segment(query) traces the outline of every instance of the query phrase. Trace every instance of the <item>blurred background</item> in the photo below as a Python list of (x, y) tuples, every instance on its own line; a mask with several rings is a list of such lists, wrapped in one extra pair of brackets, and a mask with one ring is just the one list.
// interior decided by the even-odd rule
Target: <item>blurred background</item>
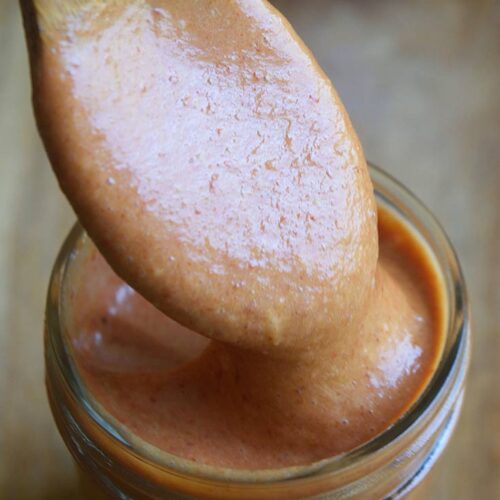
[[(363, 144), (367, 158), (398, 178), (420, 197), (444, 225), (460, 257), (467, 280), (472, 304), (474, 345), (464, 411), (454, 437), (432, 480), (430, 499), (500, 499), (500, 2), (490, 0), (278, 0), (272, 2), (285, 13), (332, 79), (349, 112)], [(37, 134), (32, 117), (27, 61), (18, 6), (14, 0), (0, 0), (0, 499), (79, 499), (73, 468), (50, 415), (44, 387), (42, 339), (45, 292), (50, 271), (58, 249), (75, 217), (58, 189)]]

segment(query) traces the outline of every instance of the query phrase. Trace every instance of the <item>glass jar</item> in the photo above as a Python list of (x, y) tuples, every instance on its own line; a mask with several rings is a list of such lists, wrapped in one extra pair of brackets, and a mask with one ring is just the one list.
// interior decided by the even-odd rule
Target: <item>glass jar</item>
[[(456, 424), (462, 403), (469, 356), (470, 332), (468, 305), (465, 284), (456, 255), (442, 229), (428, 210), (402, 185), (378, 168), (369, 166), (378, 204), (390, 210), (410, 225), (428, 247), (442, 276), (446, 291), (447, 329), (443, 353), (438, 367), (426, 390), (408, 412), (389, 428), (369, 442), (351, 451), (307, 466), (265, 471), (229, 471), (192, 463), (145, 445), (139, 446), (134, 436), (123, 432), (87, 391), (79, 376), (72, 354), (62, 292), (69, 269), (83, 233), (79, 224), (74, 227), (63, 246), (54, 268), (48, 292), (45, 341), (47, 389), (52, 410), (61, 435), (79, 467), (86, 484), (117, 498), (206, 498), (229, 499), (354, 498), (399, 498), (408, 494), (423, 480), (445, 448)], [(89, 497), (97, 498), (93, 492)]]

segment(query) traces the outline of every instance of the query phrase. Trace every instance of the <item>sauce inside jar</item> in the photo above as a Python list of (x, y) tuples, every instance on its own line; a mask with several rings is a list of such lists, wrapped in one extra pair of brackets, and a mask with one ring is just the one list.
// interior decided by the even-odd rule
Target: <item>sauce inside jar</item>
[[(283, 384), (284, 408), (292, 408), (286, 422), (280, 418), (282, 409), (273, 408), (276, 387), (267, 398), (267, 388), (257, 395), (255, 389), (262, 389), (264, 383), (275, 384), (265, 375), (265, 382), (244, 372), (246, 365), (219, 345), (177, 324), (152, 306), (114, 273), (87, 237), (75, 257), (65, 296), (75, 357), (83, 383), (98, 403), (129, 433), (163, 451), (204, 464), (228, 468), (261, 469), (303, 465), (344, 452), (364, 443), (386, 429), (412, 405), (423, 391), (434, 371), (442, 350), (446, 309), (442, 281), (429, 252), (414, 232), (389, 210), (379, 209), (380, 264), (403, 291), (409, 307), (407, 311), (389, 311), (392, 316), (405, 315), (405, 330), (395, 334), (389, 330), (388, 306), (383, 307), (385, 320), (374, 313), (367, 318), (370, 328), (361, 328), (356, 340), (330, 354), (332, 370), (328, 389), (338, 403), (331, 406), (323, 419), (321, 410), (324, 373), (316, 377), (321, 391), (308, 391), (308, 385), (314, 384), (315, 370), (306, 368)], [(245, 360), (259, 357), (255, 353), (245, 352)], [(377, 290), (381, 300), (385, 301), (385, 290)]]

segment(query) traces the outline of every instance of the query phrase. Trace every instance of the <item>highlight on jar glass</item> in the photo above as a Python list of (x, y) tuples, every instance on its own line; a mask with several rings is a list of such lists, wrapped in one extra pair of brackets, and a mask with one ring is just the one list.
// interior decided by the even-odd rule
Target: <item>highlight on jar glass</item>
[[(351, 359), (338, 347), (330, 365), (342, 366), (343, 356), (365, 369), (353, 374), (348, 384), (338, 382), (331, 391), (345, 391), (356, 406), (342, 405), (345, 414), (335, 417), (314, 437), (298, 434), (295, 443), (269, 434), (267, 446), (240, 435), (253, 432), (240, 414), (246, 407), (237, 383), (247, 375), (237, 371), (246, 365), (230, 366), (231, 358), (222, 356), (222, 367), (210, 365), (211, 375), (200, 361), (210, 357), (218, 344), (178, 325), (157, 310), (114, 274), (79, 224), (74, 227), (63, 246), (54, 267), (47, 298), (45, 347), (47, 391), (56, 424), (80, 471), (83, 485), (91, 490), (90, 497), (101, 494), (119, 498), (202, 498), (225, 499), (361, 498), (401, 498), (411, 494), (425, 499), (425, 478), (447, 446), (460, 413), (469, 354), (470, 330), (466, 288), (457, 258), (442, 228), (418, 199), (394, 179), (375, 166), (369, 166), (378, 209), (379, 259), (386, 262), (389, 275), (408, 284), (409, 293), (426, 296), (417, 305), (423, 312), (415, 317), (416, 330), (381, 349), (375, 365), (369, 363), (385, 339), (370, 331), (373, 349), (349, 348)], [(263, 405), (249, 419), (261, 433), (270, 400), (253, 400), (254, 394), (242, 394), (252, 402)], [(420, 323), (432, 323), (431, 338), (420, 340)], [(324, 380), (311, 369), (304, 385)], [(290, 423), (300, 411), (300, 403), (290, 404)], [(304, 400), (309, 389), (295, 386), (294, 393)], [(196, 367), (195, 383), (184, 375)], [(289, 363), (270, 353), (273, 363)], [(313, 439), (336, 441), (319, 446)], [(180, 393), (185, 402), (173, 401)], [(384, 290), (373, 290), (383, 299)], [(229, 386), (225, 368), (232, 376)], [(193, 414), (182, 410), (200, 408)], [(319, 370), (329, 371), (322, 361)], [(315, 366), (313, 355), (309, 365)]]

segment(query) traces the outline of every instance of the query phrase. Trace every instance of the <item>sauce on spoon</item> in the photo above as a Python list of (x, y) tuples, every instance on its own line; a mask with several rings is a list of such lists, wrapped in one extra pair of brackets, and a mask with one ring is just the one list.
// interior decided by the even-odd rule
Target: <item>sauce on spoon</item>
[(95, 248), (88, 247), (73, 289), (68, 292), (78, 334), (74, 342), (88, 386), (104, 407), (132, 432), (163, 449), (186, 458), (225, 467), (256, 469), (308, 463), (353, 448), (383, 430), (408, 408), (428, 381), (440, 352), (441, 305), (431, 265), (403, 225), (382, 222), (380, 259), (375, 199), (361, 147), (347, 115), (330, 82), (284, 18), (264, 0), (169, 0), (120, 2), (35, 0), (24, 4), (32, 68), (35, 111), (40, 131), (59, 182), (92, 240), (118, 276), (114, 274)]

